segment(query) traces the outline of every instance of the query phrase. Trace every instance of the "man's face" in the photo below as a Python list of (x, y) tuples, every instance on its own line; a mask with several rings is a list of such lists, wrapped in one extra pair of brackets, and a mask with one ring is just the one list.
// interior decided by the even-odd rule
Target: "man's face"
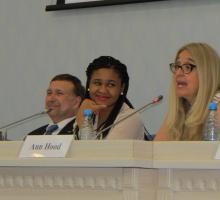
[(58, 80), (50, 82), (49, 88), (47, 89), (47, 93), (45, 99), (45, 105), (46, 109), (51, 110), (48, 114), (54, 123), (57, 123), (67, 118), (69, 118), (75, 116), (78, 110), (80, 104), (81, 98), (81, 97), (75, 95), (74, 92), (74, 87), (75, 87), (71, 82), (63, 80)]

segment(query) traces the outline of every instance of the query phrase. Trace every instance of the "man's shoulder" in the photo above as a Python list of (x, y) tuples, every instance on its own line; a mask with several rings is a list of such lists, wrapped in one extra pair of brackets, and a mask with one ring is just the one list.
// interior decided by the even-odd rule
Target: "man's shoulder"
[(59, 133), (60, 135), (65, 134), (63, 135), (69, 134), (73, 134), (74, 128), (75, 118), (73, 119), (65, 125), (61, 131)]
[(27, 134), (30, 135), (43, 135), (46, 131), (46, 127), (47, 129), (48, 124), (45, 125), (40, 127), (34, 130)]

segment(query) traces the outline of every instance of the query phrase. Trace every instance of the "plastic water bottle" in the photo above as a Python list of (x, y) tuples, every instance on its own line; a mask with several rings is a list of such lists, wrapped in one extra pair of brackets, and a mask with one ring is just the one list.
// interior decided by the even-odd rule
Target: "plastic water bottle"
[(85, 109), (87, 110), (84, 110), (84, 120), (82, 125), (79, 131), (80, 133), (80, 139), (83, 140), (89, 140), (96, 139), (96, 134), (94, 132), (93, 125), (92, 114), (93, 116), (93, 111), (89, 109)]
[(218, 106), (216, 102), (212, 102), (209, 104), (209, 108), (210, 112), (207, 119), (206, 123), (204, 127), (203, 135), (203, 139), (206, 141), (213, 141), (220, 140), (220, 125), (217, 119), (217, 106)]

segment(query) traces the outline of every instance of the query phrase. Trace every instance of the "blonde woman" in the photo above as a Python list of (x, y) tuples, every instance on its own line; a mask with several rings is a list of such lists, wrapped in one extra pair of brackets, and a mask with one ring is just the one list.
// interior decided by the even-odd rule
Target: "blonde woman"
[[(173, 74), (171, 83), (169, 101), (169, 111), (163, 124), (157, 134), (154, 140), (202, 140), (202, 134), (203, 126), (209, 113), (208, 108), (209, 103), (214, 100), (219, 101), (220, 99), (220, 62), (219, 57), (214, 49), (206, 43), (191, 43), (182, 47), (177, 53), (174, 62), (170, 64), (170, 69)], [(220, 106), (218, 109), (218, 116), (220, 116)]]

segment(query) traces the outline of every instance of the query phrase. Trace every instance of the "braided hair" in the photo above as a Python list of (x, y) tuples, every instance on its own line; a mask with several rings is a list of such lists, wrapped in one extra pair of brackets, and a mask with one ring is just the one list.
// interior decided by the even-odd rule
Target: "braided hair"
[[(122, 107), (123, 103), (126, 103), (130, 108), (134, 108), (130, 102), (126, 97), (129, 85), (129, 78), (126, 65), (125, 65), (118, 60), (110, 56), (101, 56), (97, 58), (91, 63), (90, 63), (86, 71), (87, 78), (86, 87), (86, 91), (85, 98), (90, 98), (89, 92), (88, 90), (92, 75), (93, 75), (94, 71), (103, 68), (109, 69), (113, 69), (119, 76), (121, 80), (122, 84), (124, 84), (124, 89), (122, 94), (121, 94), (116, 102), (114, 107), (107, 119), (101, 127), (104, 129), (114, 123), (115, 120)], [(104, 131), (102, 136), (105, 137), (108, 135), (110, 129)], [(99, 126), (98, 129), (99, 131)]]

